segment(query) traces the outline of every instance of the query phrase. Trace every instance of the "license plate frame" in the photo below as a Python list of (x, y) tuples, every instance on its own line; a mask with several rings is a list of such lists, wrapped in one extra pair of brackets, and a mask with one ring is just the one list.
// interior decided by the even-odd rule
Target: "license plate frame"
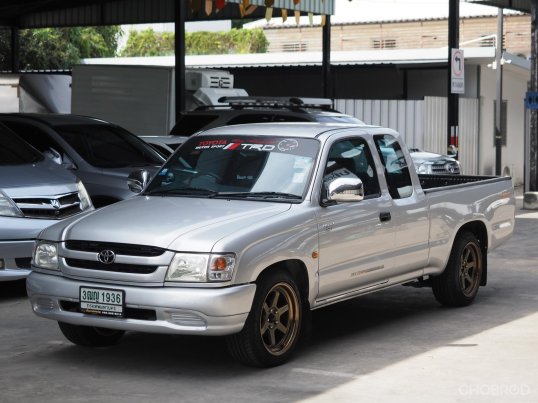
[(123, 318), (125, 313), (125, 290), (95, 287), (79, 286), (79, 308), (82, 313), (100, 316), (104, 316), (118, 318)]

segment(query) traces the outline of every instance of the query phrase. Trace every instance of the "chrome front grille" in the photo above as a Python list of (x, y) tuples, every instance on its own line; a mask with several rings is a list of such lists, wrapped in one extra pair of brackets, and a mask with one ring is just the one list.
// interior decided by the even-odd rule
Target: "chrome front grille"
[(124, 273), (143, 274), (148, 274), (152, 273), (156, 271), (158, 267), (157, 265), (122, 264), (120, 263), (105, 264), (98, 261), (94, 261), (78, 259), (66, 258), (65, 261), (68, 266), (83, 269), (96, 270), (114, 272)]
[(164, 278), (169, 265), (174, 255), (174, 252), (156, 246), (87, 240), (76, 240), (67, 240), (60, 244), (59, 253), (61, 257), (61, 269), (64, 274), (85, 277), (97, 276), (96, 270), (101, 281), (113, 280), (130, 281), (140, 281), (142, 277), (146, 282), (162, 282)]
[(150, 246), (133, 244), (114, 243), (106, 242), (75, 240), (68, 240), (65, 244), (66, 249), (87, 252), (93, 252), (98, 253), (104, 250), (111, 250), (118, 255), (123, 255), (147, 257), (153, 257), (162, 255), (166, 250), (162, 248)]
[(58, 196), (48, 197), (41, 196), (31, 197), (14, 197), (13, 200), (21, 211), (25, 217), (31, 218), (52, 219), (62, 219), (76, 214), (82, 211), (80, 205), (80, 200), (77, 192), (74, 192)]
[(460, 174), (460, 169), (458, 164), (454, 162), (446, 162), (448, 163), (434, 164), (432, 166), (432, 173), (437, 174)]

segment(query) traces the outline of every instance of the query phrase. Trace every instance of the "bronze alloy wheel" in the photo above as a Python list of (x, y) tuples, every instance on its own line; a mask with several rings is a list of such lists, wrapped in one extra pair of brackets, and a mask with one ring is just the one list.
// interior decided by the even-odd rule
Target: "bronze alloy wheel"
[(484, 257), (482, 247), (476, 236), (472, 233), (467, 231), (461, 231), (456, 238), (453, 245), (448, 262), (444, 270), (440, 275), (432, 277), (431, 282), (434, 295), (437, 300), (442, 304), (446, 306), (457, 307), (466, 306), (473, 302), (478, 292), (482, 278)]
[(470, 242), (465, 245), (461, 255), (459, 273), (459, 279), (462, 292), (465, 296), (470, 297), (474, 295), (480, 284), (481, 264), (480, 253), (478, 246), (475, 242)]
[(260, 317), (260, 334), (263, 343), (267, 351), (271, 354), (277, 356), (285, 354), (294, 343), (299, 329), (299, 299), (294, 289), (287, 283), (280, 282), (274, 285), (267, 294), (264, 300)]

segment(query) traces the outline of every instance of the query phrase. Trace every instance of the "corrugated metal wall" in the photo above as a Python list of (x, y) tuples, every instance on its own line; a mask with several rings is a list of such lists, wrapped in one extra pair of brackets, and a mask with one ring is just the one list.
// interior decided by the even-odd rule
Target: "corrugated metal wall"
[[(408, 146), (442, 154), (447, 154), (447, 102), (445, 97), (425, 97), (425, 100), (366, 100), (340, 99), (335, 101), (335, 108), (340, 111), (354, 116), (368, 124), (377, 125), (391, 128), (399, 132)], [(469, 98), (460, 98), (459, 103), (459, 160), (462, 166), (463, 173), (471, 175), (479, 174), (478, 162), (479, 115), (479, 99)]]
[[(459, 98), (459, 137), (458, 158), (465, 174), (474, 175), (479, 175), (479, 99), (473, 98)], [(447, 100), (443, 97), (425, 97), (424, 102), (424, 149), (434, 152), (441, 153), (446, 153), (447, 149)]]
[(423, 111), (424, 101), (420, 100), (364, 100), (342, 99), (335, 101), (335, 108), (344, 113), (354, 116), (368, 124), (377, 125), (394, 129), (400, 133), (409, 147), (414, 147), (423, 148)]

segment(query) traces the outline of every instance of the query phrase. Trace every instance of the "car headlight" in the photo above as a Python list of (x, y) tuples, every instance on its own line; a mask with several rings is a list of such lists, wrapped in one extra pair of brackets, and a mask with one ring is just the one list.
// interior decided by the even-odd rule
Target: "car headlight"
[(59, 270), (58, 257), (58, 247), (57, 243), (50, 242), (46, 241), (38, 241), (35, 246), (33, 257), (32, 265), (36, 267), (41, 268), (52, 270)]
[(168, 269), (166, 277), (166, 281), (184, 282), (213, 282), (228, 281), (232, 279), (233, 272), (235, 264), (235, 256), (232, 254), (199, 254), (177, 253), (174, 257)]
[(22, 217), (23, 215), (19, 208), (15, 204), (10, 197), (8, 197), (5, 193), (0, 190), (0, 216)]
[(431, 163), (423, 163), (418, 166), (417, 171), (418, 174), (432, 174), (433, 172)]
[(91, 200), (83, 184), (80, 180), (77, 180), (77, 188), (79, 196), (80, 202), (80, 207), (82, 211), (84, 211), (93, 207)]

